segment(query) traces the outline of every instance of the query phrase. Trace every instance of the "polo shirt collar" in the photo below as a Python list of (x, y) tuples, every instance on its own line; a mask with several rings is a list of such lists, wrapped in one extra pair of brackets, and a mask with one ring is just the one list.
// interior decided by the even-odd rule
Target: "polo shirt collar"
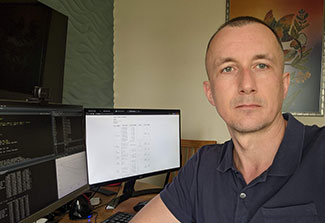
[(287, 176), (293, 174), (299, 164), (301, 160), (303, 149), (303, 145), (304, 139), (305, 129), (304, 125), (297, 120), (291, 115), (291, 114), (287, 113), (283, 115), (288, 122), (284, 137), (281, 143), (278, 151), (271, 166), (268, 171), (268, 175), (279, 176)]
[[(295, 170), (301, 159), (303, 147), (304, 135), (305, 130), (304, 125), (297, 121), (291, 114), (287, 113), (283, 114), (284, 118), (288, 121), (284, 136), (277, 153), (271, 166), (268, 171), (268, 175), (279, 176), (284, 176), (291, 175)], [(222, 148), (223, 152), (217, 170), (221, 172), (225, 172), (230, 169), (235, 170), (233, 162), (233, 150), (234, 146), (232, 140), (231, 140), (224, 144)]]
[(222, 154), (219, 165), (218, 164), (217, 170), (224, 173), (225, 172), (228, 170), (233, 168), (233, 147), (234, 149), (233, 141), (231, 140), (227, 142), (222, 146)]

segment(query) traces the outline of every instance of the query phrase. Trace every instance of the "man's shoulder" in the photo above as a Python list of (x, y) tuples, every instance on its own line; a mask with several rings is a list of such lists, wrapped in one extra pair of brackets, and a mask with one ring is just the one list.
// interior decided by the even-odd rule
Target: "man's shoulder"
[(325, 126), (320, 127), (316, 125), (308, 126), (310, 125), (305, 125), (305, 139), (310, 139), (310, 138), (314, 139), (318, 139), (318, 138), (324, 141), (325, 143)]
[(319, 127), (315, 125), (311, 125), (313, 126), (305, 126), (304, 143), (304, 151), (313, 150), (313, 151), (317, 151), (324, 155), (325, 153), (325, 127)]

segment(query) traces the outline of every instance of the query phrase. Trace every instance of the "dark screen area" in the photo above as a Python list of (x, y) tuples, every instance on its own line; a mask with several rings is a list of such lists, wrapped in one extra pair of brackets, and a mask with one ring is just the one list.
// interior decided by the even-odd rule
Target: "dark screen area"
[(34, 94), (35, 87), (47, 88), (44, 92), (50, 92), (45, 98), (49, 101), (58, 103), (62, 102), (64, 72), (67, 32), (68, 17), (57, 11), (35, 0), (21, 0), (17, 1), (5, 0), (0, 0), (0, 7), (0, 99), (24, 100), (39, 96)]
[[(0, 101), (0, 223), (32, 222), (43, 216), (36, 215), (44, 210), (44, 214), (56, 210), (52, 208), (53, 204), (63, 205), (62, 200), (66, 202), (81, 194), (74, 194), (74, 192), (87, 186), (87, 177), (85, 151), (85, 145), (83, 125), (83, 110), (82, 106), (49, 105), (41, 105), (23, 102)], [(74, 170), (78, 170), (78, 174), (70, 175)]]
[(84, 142), (83, 119), (83, 113), (77, 113), (75, 114), (67, 114), (64, 116), (54, 116), (55, 140), (55, 144), (58, 154), (69, 154), (82, 151), (85, 149)]
[(23, 161), (29, 161), (33, 159), (51, 155), (54, 155), (53, 144), (52, 132), (51, 125), (51, 115), (39, 115), (35, 114), (31, 115), (0, 115), (0, 138), (1, 136), (0, 145), (0, 170), (4, 167), (19, 163)]
[(34, 86), (41, 86), (41, 81), (43, 69), (44, 57), (46, 52), (47, 36), (50, 19), (50, 9), (40, 4), (2, 4), (0, 8), (0, 62), (0, 71), (1, 77), (0, 88), (7, 90), (30, 94), (33, 90)]
[(56, 183), (55, 160), (50, 160), (52, 161), (44, 162), (15, 170), (10, 171), (5, 174), (0, 175), (0, 183), (1, 181), (0, 193), (1, 201), (0, 206), (1, 214), (0, 221), (1, 223), (18, 222), (31, 214), (52, 203), (57, 200), (57, 187)]

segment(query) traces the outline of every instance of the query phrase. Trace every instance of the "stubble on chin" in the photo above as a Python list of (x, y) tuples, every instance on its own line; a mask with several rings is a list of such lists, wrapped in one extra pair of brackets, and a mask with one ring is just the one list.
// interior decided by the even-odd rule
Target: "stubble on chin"
[(242, 134), (246, 134), (258, 132), (262, 130), (267, 128), (270, 124), (266, 122), (263, 122), (259, 123), (259, 122), (254, 120), (254, 121), (249, 120), (251, 122), (248, 122), (248, 120), (238, 120), (240, 121), (234, 121), (227, 124), (228, 128), (230, 132), (234, 132)]

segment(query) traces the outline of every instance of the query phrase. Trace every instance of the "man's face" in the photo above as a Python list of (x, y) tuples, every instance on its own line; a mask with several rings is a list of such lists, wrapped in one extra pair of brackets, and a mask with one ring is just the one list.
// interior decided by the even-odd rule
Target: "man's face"
[(290, 81), (290, 77), (288, 73), (283, 74), (283, 56), (282, 51), (273, 33), (266, 27), (261, 24), (253, 23), (238, 27), (224, 27), (214, 38), (207, 53), (207, 59), (206, 64), (209, 77), (209, 81), (204, 82), (204, 87), (206, 95), (210, 103), (215, 106), (219, 114), (225, 121), (229, 129), (244, 133), (259, 131), (271, 125), (277, 119), (281, 118), (281, 111), (282, 103), (286, 95)]

